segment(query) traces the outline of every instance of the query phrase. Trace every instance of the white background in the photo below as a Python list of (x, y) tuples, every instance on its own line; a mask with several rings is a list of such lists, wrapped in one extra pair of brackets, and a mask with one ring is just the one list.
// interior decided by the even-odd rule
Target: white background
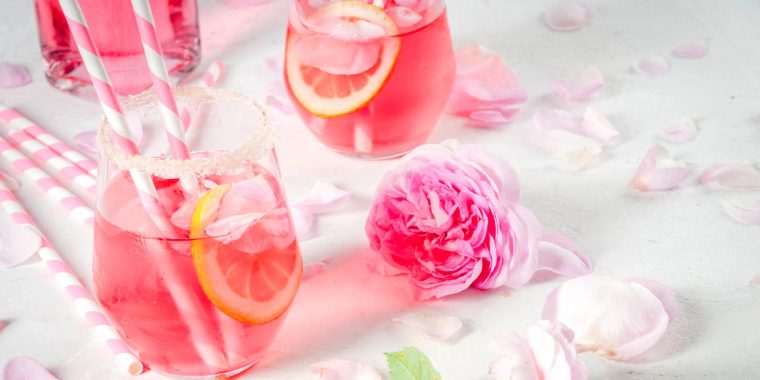
[[(614, 363), (583, 354), (593, 379), (760, 379), (760, 289), (748, 283), (760, 270), (760, 227), (743, 226), (727, 217), (721, 209), (721, 200), (760, 198), (760, 192), (715, 192), (702, 188), (691, 178), (680, 190), (643, 197), (631, 195), (626, 187), (645, 151), (657, 141), (656, 133), (685, 115), (697, 120), (701, 133), (695, 141), (682, 145), (664, 144), (699, 171), (711, 163), (760, 161), (760, 4), (756, 1), (616, 1), (588, 0), (598, 12), (590, 27), (574, 33), (551, 32), (539, 20), (547, 1), (484, 0), (451, 0), (448, 5), (455, 46), (476, 40), (503, 54), (531, 95), (515, 122), (496, 131), (466, 128), (462, 120), (444, 117), (430, 141), (435, 143), (452, 137), (487, 148), (514, 164), (522, 181), (522, 203), (533, 210), (546, 228), (569, 235), (592, 260), (596, 271), (621, 277), (646, 276), (668, 285), (678, 294), (681, 312), (656, 348), (636, 363)], [(520, 290), (473, 291), (436, 302), (413, 305), (406, 293), (404, 278), (381, 278), (365, 269), (368, 247), (362, 228), (374, 189), (383, 174), (398, 162), (362, 162), (342, 157), (321, 147), (295, 117), (274, 113), (280, 128), (279, 153), (291, 200), (303, 194), (317, 178), (330, 181), (353, 192), (353, 200), (338, 212), (320, 219), (311, 239), (301, 242), (306, 263), (329, 258), (328, 270), (304, 284), (279, 337), (260, 364), (241, 378), (260, 379), (310, 379), (309, 364), (334, 357), (366, 361), (385, 372), (383, 353), (414, 344), (428, 355), (445, 379), (487, 379), (488, 364), (496, 358), (486, 344), (506, 331), (520, 331), (539, 315), (545, 296), (559, 281), (531, 284)], [(34, 262), (0, 273), (0, 319), (8, 324), (0, 333), (0, 364), (19, 354), (37, 358), (62, 379), (117, 379), (108, 350), (97, 341), (42, 264)], [(591, 102), (623, 132), (619, 144), (606, 154), (602, 165), (582, 173), (555, 171), (547, 155), (533, 144), (532, 114), (539, 108), (555, 106), (550, 80), (564, 78), (592, 63), (603, 71), (608, 84)], [(228, 67), (222, 86), (256, 97), (275, 76), (264, 68), (263, 58), (281, 55), (287, 10), (284, 0), (269, 5), (233, 10), (217, 2), (202, 1), (201, 21), (205, 63), (220, 57)], [(31, 0), (0, 0), (0, 60), (26, 64), (35, 81), (22, 89), (0, 90), (1, 99), (69, 142), (77, 132), (94, 128), (100, 112), (96, 104), (54, 90), (43, 79)], [(47, 234), (82, 278), (90, 278), (91, 240), (89, 231), (72, 223), (61, 208), (43, 197), (30, 182), (25, 181), (20, 195)], [(466, 321), (465, 333), (451, 343), (436, 343), (389, 322), (392, 318), (411, 311), (458, 316)], [(630, 64), (655, 53), (668, 57), (672, 70), (662, 77), (650, 78), (631, 73)], [(709, 37), (710, 54), (700, 61), (674, 58), (669, 51), (683, 42)], [(578, 115), (586, 104), (567, 106)], [(156, 373), (146, 373), (141, 379), (159, 379)]]

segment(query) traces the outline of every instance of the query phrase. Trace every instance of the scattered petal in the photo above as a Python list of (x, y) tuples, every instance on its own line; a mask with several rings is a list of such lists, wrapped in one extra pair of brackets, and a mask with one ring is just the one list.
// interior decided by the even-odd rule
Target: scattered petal
[(595, 164), (598, 158), (604, 151), (603, 145), (613, 140), (618, 133), (612, 124), (600, 113), (589, 107), (584, 115), (584, 119), (580, 123), (566, 111), (558, 110), (541, 110), (535, 113), (533, 120), (535, 128), (540, 132), (543, 138), (542, 142), (549, 151), (553, 152), (556, 168), (563, 170), (575, 171), (582, 170)]
[(303, 280), (307, 280), (314, 277), (324, 271), (327, 265), (323, 260), (318, 262), (309, 264), (304, 266), (302, 276)]
[(561, 110), (554, 109), (548, 110), (545, 109), (537, 111), (534, 115), (533, 120), (535, 128), (540, 132), (546, 133), (546, 132), (554, 130), (563, 130), (577, 134), (580, 133), (580, 126), (576, 119), (568, 112)]
[(603, 75), (599, 69), (593, 66), (588, 66), (579, 73), (573, 78), (569, 80), (558, 80), (553, 82), (554, 89), (557, 94), (566, 99), (576, 101), (582, 101), (597, 92), (603, 87), (604, 83)]
[(283, 72), (283, 63), (282, 59), (279, 55), (278, 57), (268, 57), (264, 59), (264, 65), (267, 70), (273, 73), (279, 74)]
[(604, 151), (602, 145), (593, 139), (559, 130), (546, 134), (555, 141), (560, 142), (561, 146), (553, 153), (554, 165), (557, 169), (568, 171), (580, 171), (592, 167), (597, 164), (599, 158)]
[(37, 252), (40, 247), (42, 242), (39, 233), (28, 227), (16, 225), (13, 225), (3, 229), (0, 233), (0, 268), (9, 268), (20, 264), (24, 262)]
[(291, 212), (296, 233), (300, 238), (305, 239), (308, 235), (313, 227), (314, 222), (316, 218), (314, 214), (310, 212), (304, 211), (296, 207), (291, 207)]
[(26, 68), (20, 65), (5, 63), (0, 63), (0, 89), (3, 89), (19, 87), (30, 83), (32, 79)]
[(660, 138), (666, 141), (679, 144), (688, 142), (694, 140), (698, 134), (698, 129), (693, 119), (685, 117), (674, 125), (661, 131), (659, 135)]
[(573, 343), (573, 332), (561, 323), (556, 323), (545, 320), (541, 320), (527, 328), (525, 340), (512, 333), (504, 336), (491, 345), (499, 349), (501, 357), (491, 364), (489, 372), (494, 379), (499, 380), (586, 380), (588, 376), (585, 364), (579, 359)]
[(580, 2), (564, 1), (555, 4), (547, 8), (543, 14), (546, 25), (551, 29), (555, 31), (567, 32), (579, 30), (589, 25), (593, 17), (593, 12), (589, 6)]
[(698, 59), (702, 58), (706, 56), (708, 52), (707, 41), (705, 40), (701, 40), (699, 41), (694, 41), (686, 43), (677, 47), (673, 49), (672, 53), (676, 56), (682, 58), (694, 59)]
[(673, 189), (679, 186), (692, 175), (692, 170), (687, 167), (683, 162), (672, 160), (669, 156), (668, 150), (657, 144), (650, 149), (642, 161), (629, 185), (632, 189), (640, 191), (664, 191)]
[(732, 218), (744, 224), (751, 225), (760, 225), (760, 201), (738, 201), (727, 201), (723, 202), (725, 212)]
[(15, 192), (19, 190), (20, 190), (20, 186), (21, 186), (18, 180), (17, 180), (13, 177), (5, 173), (1, 172), (0, 173), (0, 182), (2, 182), (10, 191)]
[(555, 233), (545, 233), (539, 243), (538, 260), (537, 270), (546, 270), (567, 277), (574, 277), (589, 274), (592, 268), (590, 261), (587, 257), (580, 254), (574, 242), (565, 236)]
[(331, 211), (342, 204), (350, 198), (351, 193), (345, 190), (341, 189), (330, 183), (321, 180), (317, 180), (314, 186), (303, 200), (296, 202), (294, 206), (304, 211), (319, 214)]
[(470, 125), (489, 128), (492, 127), (510, 122), (519, 111), (519, 109), (515, 108), (504, 107), (504, 108), (497, 110), (498, 109), (486, 110), (480, 110), (472, 112), (469, 116), (470, 120)]
[(414, 25), (421, 21), (422, 17), (420, 14), (409, 8), (401, 6), (390, 7), (385, 13), (391, 18), (398, 27), (403, 28), (409, 27)]
[(562, 323), (571, 329), (575, 335), (574, 343), (581, 351), (590, 351), (613, 360), (627, 360), (644, 353), (654, 346), (663, 335), (676, 312), (677, 302), (671, 290), (652, 280), (640, 279), (622, 280), (596, 275), (588, 275), (569, 280), (554, 289), (548, 296), (543, 309), (541, 318)]
[(319, 374), (319, 380), (381, 380), (382, 378), (378, 372), (370, 365), (366, 363), (342, 359), (333, 359), (325, 361), (311, 364), (311, 372)]
[(236, 215), (220, 219), (209, 224), (206, 228), (207, 235), (213, 237), (226, 244), (240, 239), (245, 232), (249, 229), (252, 224), (262, 219), (267, 214), (265, 213), (251, 212), (253, 213), (248, 213)]
[(9, 359), (5, 365), (2, 378), (5, 380), (58, 380), (46, 368), (37, 361), (29, 357), (20, 356)]
[(739, 189), (760, 188), (760, 172), (752, 164), (716, 164), (709, 167), (703, 171), (699, 178), (699, 183), (715, 188), (730, 188)]
[(619, 132), (606, 117), (594, 108), (592, 107), (587, 107), (581, 120), (580, 129), (585, 135), (593, 138), (605, 145), (610, 144), (613, 140), (619, 136)]
[(659, 76), (664, 74), (668, 72), (670, 68), (669, 63), (667, 59), (661, 56), (653, 56), (642, 60), (635, 63), (632, 67), (634, 71), (640, 74), (651, 76)]
[(391, 321), (404, 324), (418, 331), (429, 338), (442, 342), (450, 339), (460, 331), (464, 325), (461, 319), (453, 316), (442, 316), (419, 314), (411, 314), (399, 318), (395, 318)]
[(283, 80), (277, 80), (271, 82), (265, 86), (264, 93), (266, 100), (266, 104), (273, 107), (281, 112), (288, 114), (292, 114), (295, 113), (295, 109), (287, 94), (287, 91)]

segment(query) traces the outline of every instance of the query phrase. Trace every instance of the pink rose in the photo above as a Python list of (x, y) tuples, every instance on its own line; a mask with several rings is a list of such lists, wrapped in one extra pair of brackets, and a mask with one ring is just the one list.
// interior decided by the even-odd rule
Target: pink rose
[(506, 163), (484, 152), (478, 146), (447, 143), (440, 145), (427, 145), (419, 147), (405, 157), (400, 167), (388, 173), (380, 184), (365, 227), (371, 246), (391, 265), (409, 273), (415, 296), (419, 299), (438, 298), (463, 291), (469, 287), (489, 289), (505, 286), (516, 288), (528, 283), (537, 269), (547, 269), (564, 274), (575, 275), (588, 272), (588, 260), (579, 256), (573, 247), (569, 248), (556, 244), (551, 245), (550, 256), (543, 263), (539, 256), (541, 228), (537, 220), (529, 210), (517, 204), (519, 196), (519, 183), (514, 170)]

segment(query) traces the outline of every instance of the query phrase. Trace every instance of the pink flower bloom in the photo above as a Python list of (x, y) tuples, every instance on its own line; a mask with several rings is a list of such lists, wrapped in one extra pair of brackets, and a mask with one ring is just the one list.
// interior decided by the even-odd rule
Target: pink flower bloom
[[(388, 173), (380, 184), (365, 227), (371, 246), (391, 265), (409, 273), (415, 297), (419, 299), (438, 298), (463, 291), (468, 288), (489, 289), (505, 286), (516, 288), (528, 282), (540, 265), (538, 257), (541, 227), (533, 214), (527, 209), (517, 204), (519, 196), (519, 184), (516, 174), (508, 164), (484, 152), (478, 146), (449, 144), (421, 146), (406, 156), (400, 167)], [(570, 250), (559, 250), (566, 253), (566, 260), (578, 261), (578, 255)], [(563, 266), (565, 262), (561, 257), (551, 261)]]

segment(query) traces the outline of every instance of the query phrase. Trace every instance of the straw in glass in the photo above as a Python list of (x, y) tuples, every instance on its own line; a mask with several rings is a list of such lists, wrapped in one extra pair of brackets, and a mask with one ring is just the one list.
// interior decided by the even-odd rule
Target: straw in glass
[(129, 350), (110, 325), (101, 309), (87, 290), (77, 278), (74, 273), (56, 251), (48, 240), (40, 231), (36, 224), (10, 189), (0, 180), (0, 205), (8, 214), (15, 224), (28, 227), (38, 233), (41, 239), (41, 246), (38, 251), (38, 255), (55, 277), (56, 284), (67, 293), (74, 303), (75, 307), (79, 314), (86, 318), (95, 331), (97, 338), (103, 342), (115, 356), (118, 367), (131, 375), (139, 375), (143, 370), (143, 365)]

